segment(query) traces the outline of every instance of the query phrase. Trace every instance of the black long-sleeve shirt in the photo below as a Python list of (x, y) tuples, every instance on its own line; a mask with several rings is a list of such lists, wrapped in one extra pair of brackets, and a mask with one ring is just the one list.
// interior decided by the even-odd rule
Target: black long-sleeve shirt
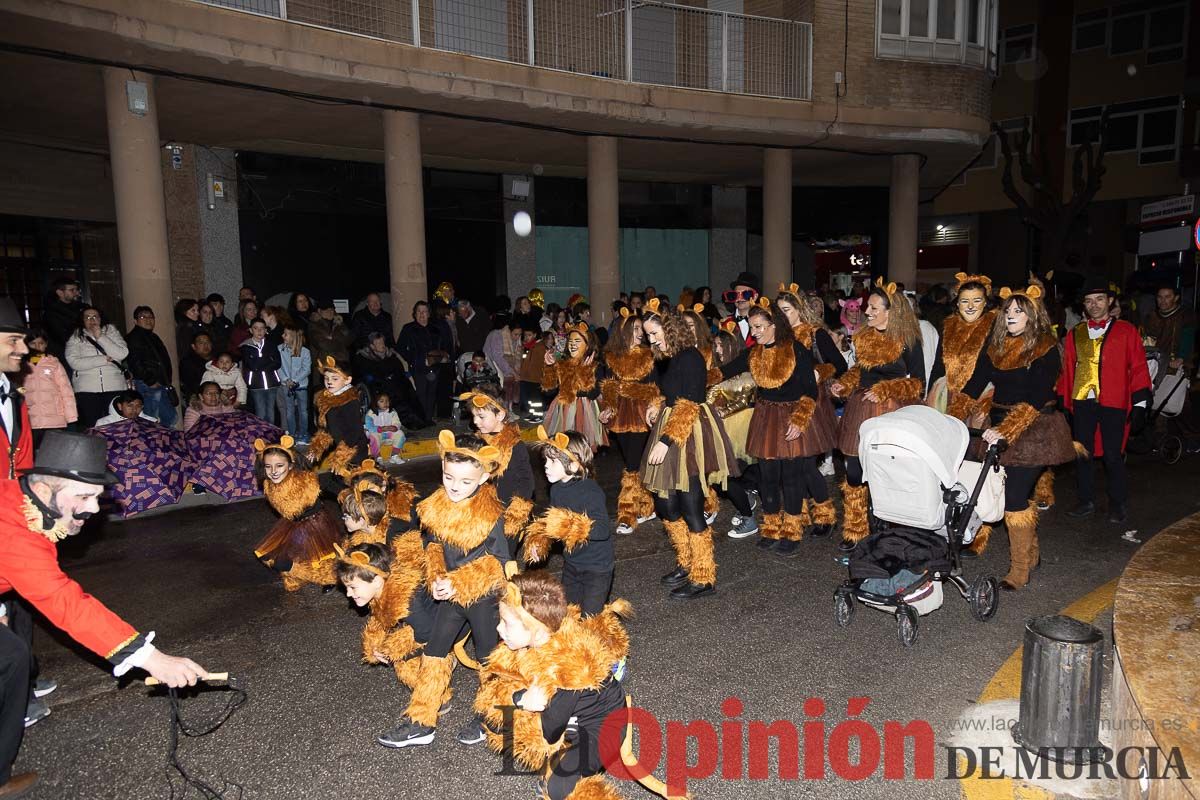
[(534, 478), (529, 450), (525, 442), (519, 441), (513, 446), (509, 461), (504, 473), (496, 479), (496, 486), (497, 494), (501, 502), (507, 505), (513, 497), (532, 499), (534, 488)]
[(899, 358), (886, 364), (868, 368), (863, 368), (859, 387), (864, 390), (870, 388), (876, 384), (886, 380), (909, 377), (918, 378), (922, 383), (922, 396), (925, 388), (925, 372), (923, 352), (919, 346), (910, 348), (906, 346), (903, 350)]
[[(789, 344), (793, 349), (796, 361), (792, 374), (779, 386), (774, 388), (758, 387), (757, 397), (765, 401), (778, 403), (793, 402), (804, 396), (815, 398), (817, 394), (817, 386), (814, 374), (813, 360), (810, 351), (794, 339)], [(752, 350), (747, 350), (720, 368), (726, 379), (750, 370), (749, 360)], [(769, 350), (779, 346), (788, 346), (788, 342), (761, 346)]]
[(657, 372), (658, 385), (667, 406), (673, 405), (678, 399), (685, 399), (697, 403), (704, 403), (706, 396), (707, 367), (703, 357), (695, 347), (679, 352), (666, 362), (666, 366)]
[(423, 540), (427, 545), (433, 542), (441, 542), (446, 569), (449, 572), (488, 555), (495, 557), (502, 565), (511, 559), (508, 541), (504, 532), (504, 516), (499, 516), (489, 533), (488, 537), (479, 544), (469, 550), (465, 550), (455, 545), (443, 542), (428, 531), (423, 532)]
[(835, 369), (835, 377), (843, 374), (848, 368), (844, 355), (839, 348), (828, 331), (819, 327), (814, 334), (814, 356), (819, 362), (833, 365)]
[(605, 495), (598, 483), (590, 478), (583, 478), (551, 484), (550, 490), (550, 506), (588, 515), (592, 522), (587, 543), (577, 546), (574, 550), (564, 553), (564, 560), (578, 570), (592, 572), (607, 572), (613, 569), (615, 560), (610, 521)]
[(989, 382), (994, 385), (993, 406), (1009, 407), (1018, 403), (1026, 403), (1041, 411), (1056, 399), (1055, 389), (1062, 365), (1062, 358), (1057, 345), (1025, 367), (1003, 371), (994, 365), (986, 347), (982, 352), (974, 373), (962, 391), (972, 398), (978, 398)]

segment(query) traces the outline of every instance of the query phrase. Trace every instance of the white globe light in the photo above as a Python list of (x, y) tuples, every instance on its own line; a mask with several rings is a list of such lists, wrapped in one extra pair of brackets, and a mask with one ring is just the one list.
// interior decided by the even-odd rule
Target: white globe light
[(519, 236), (523, 237), (528, 236), (532, 229), (532, 221), (530, 215), (524, 211), (518, 211), (513, 218), (513, 224), (514, 232)]
[(1137, 73), (1137, 66), (1133, 64), (1129, 64), (1126, 69), (1128, 75), (1131, 77), (1135, 76)]

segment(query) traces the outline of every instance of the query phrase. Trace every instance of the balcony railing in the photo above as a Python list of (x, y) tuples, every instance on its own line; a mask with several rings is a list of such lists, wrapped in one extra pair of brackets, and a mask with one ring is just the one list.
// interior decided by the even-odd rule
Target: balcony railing
[(710, 10), (664, 2), (624, 0), (198, 0), (213, 5), (406, 44), (611, 79), (677, 87), (806, 100), (811, 98), (812, 29), (809, 23)]

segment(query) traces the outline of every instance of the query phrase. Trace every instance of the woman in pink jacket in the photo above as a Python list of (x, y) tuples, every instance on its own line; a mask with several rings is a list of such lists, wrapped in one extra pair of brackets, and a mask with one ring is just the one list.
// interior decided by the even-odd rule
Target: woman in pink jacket
[(47, 429), (65, 429), (78, 418), (75, 398), (70, 380), (62, 363), (55, 357), (46, 353), (48, 343), (46, 334), (39, 329), (33, 329), (26, 335), (26, 342), (29, 349), (28, 369), (23, 382), (24, 398), (28, 408), (35, 450), (39, 446)]

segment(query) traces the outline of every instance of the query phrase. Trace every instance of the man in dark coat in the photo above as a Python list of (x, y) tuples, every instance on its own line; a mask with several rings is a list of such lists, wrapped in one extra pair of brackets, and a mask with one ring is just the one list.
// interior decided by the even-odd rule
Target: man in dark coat
[(413, 321), (405, 325), (400, 332), (397, 348), (402, 358), (407, 362), (425, 418), (434, 419), (437, 411), (439, 378), (446, 370), (453, 346), (448, 327), (431, 320), (431, 311), (429, 303), (422, 300), (413, 305)]
[(490, 319), (486, 314), (478, 312), (469, 300), (459, 299), (457, 309), (457, 316), (455, 323), (460, 353), (475, 352), (482, 351), (486, 339), (492, 328)]
[(49, 336), (48, 350), (66, 365), (64, 354), (66, 341), (79, 325), (79, 316), (84, 306), (80, 296), (79, 282), (71, 278), (60, 278), (54, 282), (52, 293), (48, 296), (43, 315), (44, 326)]
[(426, 427), (430, 422), (426, 419), (404, 362), (398, 353), (388, 346), (382, 334), (373, 332), (367, 336), (369, 344), (357, 351), (352, 361), (354, 381), (367, 386), (372, 402), (381, 393), (388, 395), (392, 409), (396, 411), (405, 428), (414, 429)]
[(129, 352), (127, 364), (134, 379), (134, 388), (142, 395), (145, 413), (157, 419), (166, 427), (173, 427), (176, 417), (175, 407), (168, 398), (168, 388), (172, 383), (173, 374), (169, 353), (161, 339), (154, 331), (156, 320), (154, 311), (148, 306), (139, 306), (134, 309), (134, 326), (125, 337)]
[(360, 349), (369, 345), (368, 336), (372, 333), (379, 333), (383, 335), (388, 348), (395, 347), (395, 342), (392, 317), (388, 312), (383, 310), (380, 296), (376, 293), (369, 293), (365, 299), (365, 307), (356, 312), (352, 318), (351, 327), (355, 338), (354, 345), (355, 349)]

